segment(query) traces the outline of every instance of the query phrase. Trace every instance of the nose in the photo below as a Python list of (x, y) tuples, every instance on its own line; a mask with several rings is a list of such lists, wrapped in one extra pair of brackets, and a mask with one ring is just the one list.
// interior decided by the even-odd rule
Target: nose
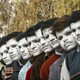
[(34, 49), (35, 47), (35, 45), (32, 41), (31, 45), (31, 49)]
[(10, 52), (11, 55), (13, 52)]
[(6, 59), (7, 58), (5, 54), (3, 55), (3, 59)]
[(63, 42), (66, 42), (67, 41), (67, 37), (65, 35), (63, 38)]
[(44, 45), (45, 43), (45, 41), (42, 37), (41, 39), (41, 45)]
[(79, 31), (77, 28), (76, 33), (77, 36), (80, 35), (80, 29)]

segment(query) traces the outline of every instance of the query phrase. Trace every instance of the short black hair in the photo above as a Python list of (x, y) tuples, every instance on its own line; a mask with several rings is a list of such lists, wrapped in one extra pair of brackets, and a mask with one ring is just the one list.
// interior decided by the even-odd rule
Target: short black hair
[(44, 22), (45, 21), (41, 21), (39, 22), (33, 27), (34, 31), (36, 31), (42, 27)]
[(22, 32), (13, 32), (11, 33), (10, 33), (2, 38), (4, 42), (6, 42), (11, 39), (14, 38), (16, 39), (17, 35)]
[(31, 26), (26, 32), (26, 36), (24, 37), (27, 37), (35, 35), (33, 27), (35, 26)]
[(2, 37), (2, 39), (0, 39), (0, 47), (5, 44), (6, 44), (6, 40)]
[(77, 11), (73, 11), (69, 19), (69, 24), (74, 23), (80, 20), (80, 10), (75, 10)]
[(23, 32), (19, 34), (18, 35), (16, 39), (18, 41), (22, 39), (23, 38), (25, 38), (26, 34), (27, 36), (26, 32)]

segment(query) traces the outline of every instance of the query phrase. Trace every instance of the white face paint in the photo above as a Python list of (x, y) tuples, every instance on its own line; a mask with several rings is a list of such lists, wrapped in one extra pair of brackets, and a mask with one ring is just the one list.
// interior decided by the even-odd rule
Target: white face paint
[(14, 39), (10, 39), (6, 44), (7, 44), (7, 47), (9, 47), (9, 52), (10, 56), (14, 61), (20, 59), (21, 56), (19, 52), (18, 42)]
[(56, 32), (57, 38), (59, 39), (60, 43), (61, 46), (64, 50), (69, 51), (77, 46), (77, 43), (74, 38), (72, 34), (71, 29), (68, 27), (65, 28), (65, 29), (59, 32)]
[[(41, 32), (41, 29), (39, 29), (36, 33), (37, 39), (40, 43), (42, 51), (46, 52), (45, 53), (50, 52), (54, 49), (51, 47), (49, 43), (48, 44), (45, 38), (44, 38)], [(41, 35), (38, 35), (39, 34)]]
[(40, 45), (38, 41), (37, 43), (37, 38), (34, 34), (34, 36), (27, 37), (27, 39), (29, 43), (28, 42), (29, 45), (31, 54), (33, 54), (33, 56), (38, 56), (41, 52), (42, 54), (42, 50), (40, 49)]
[(80, 21), (76, 21), (78, 22), (72, 23), (70, 24), (71, 30), (72, 28), (73, 35), (75, 38), (75, 39), (80, 46)]
[(1, 46), (0, 51), (1, 56), (2, 54), (2, 59), (6, 65), (8, 65), (12, 63), (13, 61), (10, 57), (9, 53), (8, 52), (7, 46), (6, 45), (2, 45), (4, 46)]
[(49, 43), (53, 48), (53, 49), (57, 48), (59, 45), (59, 41), (55, 36), (54, 34), (53, 36), (53, 33), (52, 28), (45, 28), (47, 29), (43, 30), (43, 34), (48, 44)]
[(18, 43), (19, 48), (21, 52), (21, 54), (23, 58), (24, 59), (28, 59), (30, 56), (31, 58), (31, 56), (28, 50), (28, 41), (24, 38), (22, 38)]

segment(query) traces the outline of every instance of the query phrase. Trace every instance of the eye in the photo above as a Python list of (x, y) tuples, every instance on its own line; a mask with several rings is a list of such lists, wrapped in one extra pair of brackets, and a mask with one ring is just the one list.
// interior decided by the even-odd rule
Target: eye
[(6, 48), (9, 50), (9, 47)]
[(72, 29), (72, 32), (76, 32), (76, 29)]
[(3, 53), (0, 53), (1, 56), (3, 56)]
[(37, 39), (37, 42), (40, 42), (40, 39)]
[(47, 38), (45, 39), (49, 38), (49, 35), (48, 35), (44, 37)]
[(26, 44), (22, 46), (27, 47), (28, 47), (28, 44)]
[(69, 35), (73, 32), (70, 31), (65, 34), (68, 35)]
[(28, 42), (28, 45), (31, 45), (31, 42)]
[(37, 42), (37, 40), (33, 40), (33, 42)]
[(60, 40), (62, 40), (63, 36), (61, 36), (57, 38)]
[(14, 47), (13, 48), (17, 46), (18, 45), (13, 45), (10, 47)]
[(21, 48), (21, 46), (17, 46), (20, 48)]
[(5, 50), (4, 53), (8, 53), (8, 50)]
[(80, 26), (78, 28), (80, 31)]

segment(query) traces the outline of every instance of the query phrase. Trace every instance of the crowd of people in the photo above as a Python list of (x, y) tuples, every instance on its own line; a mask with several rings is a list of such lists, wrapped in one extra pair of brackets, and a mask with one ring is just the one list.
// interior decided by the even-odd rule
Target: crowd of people
[(79, 48), (80, 42), (80, 10), (76, 10), (71, 13), (71, 15), (64, 15), (59, 18), (57, 17), (52, 18), (45, 21), (41, 21), (36, 24), (32, 26), (24, 32), (12, 32), (5, 36), (0, 39), (0, 61), (3, 66), (2, 67), (0, 71), (0, 80), (80, 80), (80, 55), (80, 46)]

